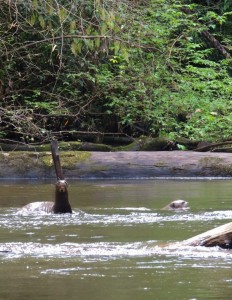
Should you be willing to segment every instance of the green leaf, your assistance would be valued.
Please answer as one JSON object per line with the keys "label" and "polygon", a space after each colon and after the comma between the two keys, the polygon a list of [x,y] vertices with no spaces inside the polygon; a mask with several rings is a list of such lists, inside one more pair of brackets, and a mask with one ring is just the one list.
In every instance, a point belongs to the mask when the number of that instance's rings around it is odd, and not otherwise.
{"label": "green leaf", "polygon": [[66,20],[67,16],[67,11],[64,7],[60,7],[60,9],[59,7],[57,13],[60,19],[61,24],[62,23]]}
{"label": "green leaf", "polygon": [[44,17],[41,15],[40,14],[38,18],[41,28],[44,29],[46,25],[45,22]]}
{"label": "green leaf", "polygon": [[70,30],[69,30],[71,34],[74,33],[75,33],[76,29],[76,21],[74,20],[73,19],[70,23]]}

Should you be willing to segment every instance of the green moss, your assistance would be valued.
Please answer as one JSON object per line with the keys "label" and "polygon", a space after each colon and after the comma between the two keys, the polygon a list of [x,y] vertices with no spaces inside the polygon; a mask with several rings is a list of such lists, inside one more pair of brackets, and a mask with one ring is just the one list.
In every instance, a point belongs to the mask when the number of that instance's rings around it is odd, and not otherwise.
{"label": "green moss", "polygon": [[[26,152],[16,151],[14,152],[4,153],[0,153],[0,159],[5,162],[5,164],[14,169],[17,174],[23,174],[38,167],[41,167],[46,169],[50,169],[54,167],[51,152],[38,152],[40,153],[32,152]],[[61,165],[65,169],[73,169],[77,163],[83,162],[87,160],[91,156],[91,152],[80,151],[82,152],[74,151],[66,151],[60,154]]]}
{"label": "green moss", "polygon": [[156,167],[163,167],[167,166],[167,162],[163,161],[158,161],[160,162],[157,162],[153,165]]}
{"label": "green moss", "polygon": [[51,154],[52,153],[45,152],[43,153],[39,153],[39,158],[40,162],[44,165],[45,168],[49,168],[53,167],[53,160]]}
{"label": "green moss", "polygon": [[[93,143],[77,142],[78,141],[70,142],[64,142],[60,141],[62,142],[58,142],[59,150],[62,151],[113,151],[113,147],[103,144],[97,144]],[[50,144],[34,145],[36,146],[28,145],[6,145],[2,144],[0,145],[3,150],[3,151],[16,152],[24,152],[22,151],[29,152],[27,151],[34,152],[50,152],[51,150],[51,144],[49,143]]]}
{"label": "green moss", "polygon": [[44,152],[47,151],[47,152],[51,151],[51,145],[49,144],[44,144],[36,146],[35,147],[36,151],[40,152]]}
{"label": "green moss", "polygon": [[[83,151],[80,152],[76,151],[67,151],[60,153],[60,158],[62,167],[65,169],[73,169],[77,163],[83,162],[87,160],[91,155],[91,153]],[[39,154],[41,162],[43,163],[45,167],[49,168],[53,167],[53,162],[52,158],[51,153],[41,153]]]}
{"label": "green moss", "polygon": [[213,164],[220,164],[225,161],[224,160],[223,158],[215,157],[203,157],[205,158],[201,158],[199,161],[202,166],[211,166]]}
{"label": "green moss", "polygon": [[101,171],[106,171],[110,169],[109,166],[99,165],[93,165],[95,166],[90,166],[89,172],[90,170],[90,172]]}
{"label": "green moss", "polygon": [[[61,151],[68,151],[72,150],[72,151],[76,150],[76,151],[80,150],[80,147],[81,143],[79,142],[58,142],[60,152]],[[51,151],[51,145],[50,143],[48,144],[44,144],[36,146],[35,147],[34,149],[39,152]]]}
{"label": "green moss", "polygon": [[151,138],[147,137],[149,138],[144,138],[143,143],[141,150],[146,151],[160,151],[166,148],[167,148],[168,144],[169,144],[169,140],[163,137]]}
{"label": "green moss", "polygon": [[77,150],[76,151],[80,150],[81,142],[60,142],[58,143],[59,145],[59,150],[62,151],[73,151]]}
{"label": "green moss", "polygon": [[232,176],[232,164],[226,164],[224,159],[222,158],[218,158],[212,157],[214,158],[208,157],[204,157],[206,158],[201,158],[199,161],[200,166],[205,169],[207,168],[211,169],[211,172],[212,176]]}
{"label": "green moss", "polygon": [[[39,152],[17,151],[10,152],[0,152],[0,166],[1,168],[0,173],[0,177],[8,176],[19,177],[47,177],[54,176],[55,172],[53,161],[52,157],[51,152]],[[61,165],[63,169],[70,170],[76,169],[77,164],[79,166],[84,162],[88,164],[88,160],[91,156],[91,152],[80,151],[66,151],[60,153]]]}
{"label": "green moss", "polygon": [[29,171],[34,168],[35,168],[35,163],[38,159],[38,153],[34,153],[21,151],[15,151],[17,152],[1,153],[0,157],[9,167],[14,169],[16,173],[20,174],[24,174],[25,172]]}
{"label": "green moss", "polygon": [[141,145],[140,141],[139,140],[135,140],[135,141],[129,144],[124,146],[120,146],[115,148],[116,151],[138,151],[140,149]]}
{"label": "green moss", "polygon": [[158,137],[156,138],[146,137],[143,136],[141,137],[128,145],[124,146],[117,147],[116,150],[119,151],[161,151],[168,147],[170,142],[169,140],[163,137]]}
{"label": "green moss", "polygon": [[112,151],[112,147],[108,146],[109,145],[102,144],[79,142],[59,142],[59,149],[62,151],[101,151],[105,152],[108,151]]}
{"label": "green moss", "polygon": [[91,154],[90,152],[80,151],[82,152],[74,151],[66,151],[61,154],[61,161],[62,167],[67,169],[71,169],[75,168],[76,164],[82,162],[84,162],[90,158]]}

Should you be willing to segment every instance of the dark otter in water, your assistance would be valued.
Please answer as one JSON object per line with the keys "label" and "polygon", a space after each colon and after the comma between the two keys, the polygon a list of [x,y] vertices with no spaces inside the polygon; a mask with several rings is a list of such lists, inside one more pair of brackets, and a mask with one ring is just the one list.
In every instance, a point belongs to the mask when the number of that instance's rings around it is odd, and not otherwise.
{"label": "dark otter in water", "polygon": [[188,202],[184,200],[175,200],[173,201],[163,208],[163,209],[168,210],[187,210],[189,209]]}
{"label": "dark otter in water", "polygon": [[55,185],[55,202],[38,202],[30,203],[23,207],[20,211],[21,212],[42,212],[59,214],[62,213],[72,213],[72,209],[68,199],[68,185],[66,181],[64,180],[58,180]]}

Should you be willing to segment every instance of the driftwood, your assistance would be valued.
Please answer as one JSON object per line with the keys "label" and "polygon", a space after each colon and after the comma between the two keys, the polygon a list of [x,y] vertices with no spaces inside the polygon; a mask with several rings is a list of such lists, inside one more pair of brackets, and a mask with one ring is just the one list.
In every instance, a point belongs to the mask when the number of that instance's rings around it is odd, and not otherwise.
{"label": "driftwood", "polygon": [[232,147],[231,146],[229,147],[217,148],[212,150],[211,152],[215,152],[228,153],[232,153]]}
{"label": "driftwood", "polygon": [[221,148],[220,147],[221,151],[218,151],[218,148],[221,146],[231,145],[232,143],[232,141],[223,141],[225,142],[211,143],[201,146],[199,146],[193,151],[204,152],[208,151],[217,152],[224,152],[223,150],[227,149],[225,148]]}
{"label": "driftwood", "polygon": [[182,242],[181,245],[190,246],[200,246],[211,247],[218,246],[224,249],[232,249],[232,222],[225,224],[203,233],[193,237]]}

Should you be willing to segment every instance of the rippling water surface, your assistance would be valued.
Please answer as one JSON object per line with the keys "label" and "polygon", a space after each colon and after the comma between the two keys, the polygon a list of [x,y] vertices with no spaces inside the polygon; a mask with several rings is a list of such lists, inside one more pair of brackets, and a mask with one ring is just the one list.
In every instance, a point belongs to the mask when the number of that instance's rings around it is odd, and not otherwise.
{"label": "rippling water surface", "polygon": [[[189,247],[180,247],[168,243],[178,242],[225,223],[232,221],[232,180],[138,180],[124,181],[116,180],[114,181],[70,181],[69,198],[75,213],[71,215],[33,214],[20,214],[18,209],[29,202],[53,200],[54,186],[51,182],[0,181],[0,188],[0,280],[1,284],[0,299],[96,299],[106,300],[114,299],[134,299],[231,299],[232,283],[232,251],[217,248]],[[160,209],[174,199],[183,199],[189,202],[190,210],[182,212],[165,211]]]}

